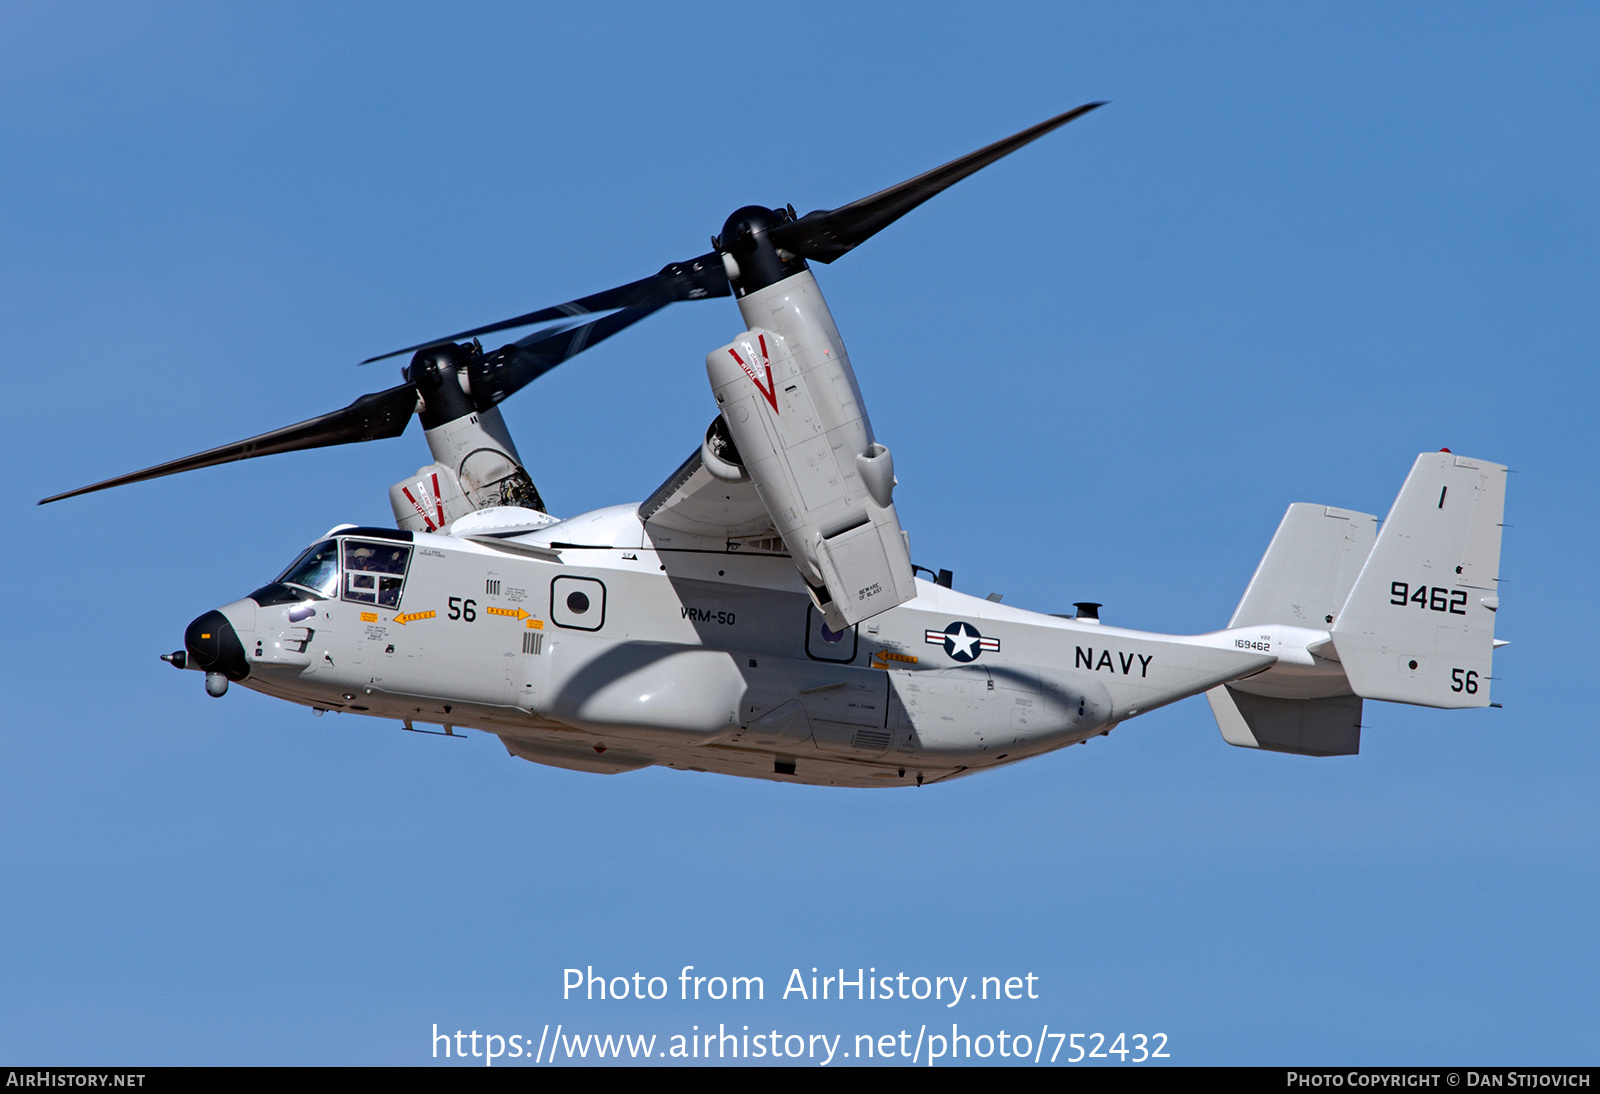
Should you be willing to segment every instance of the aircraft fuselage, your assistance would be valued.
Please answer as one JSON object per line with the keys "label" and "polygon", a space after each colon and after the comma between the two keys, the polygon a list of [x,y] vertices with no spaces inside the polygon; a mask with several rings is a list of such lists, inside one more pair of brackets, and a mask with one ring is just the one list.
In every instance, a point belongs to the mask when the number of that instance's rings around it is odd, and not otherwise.
{"label": "aircraft fuselage", "polygon": [[[1187,638],[1144,633],[1024,611],[919,580],[915,598],[841,633],[826,628],[788,555],[731,549],[727,544],[656,549],[634,506],[618,506],[499,539],[347,528],[329,533],[344,557],[337,579],[322,573],[320,597],[290,583],[281,603],[240,600],[220,609],[237,637],[248,670],[229,673],[245,687],[315,708],[495,733],[515,756],[556,766],[607,774],[652,765],[830,785],[883,786],[936,781],[1085,741],[1134,715],[1272,666],[1279,654],[1218,634]],[[375,577],[361,568],[401,570],[392,577]]]}

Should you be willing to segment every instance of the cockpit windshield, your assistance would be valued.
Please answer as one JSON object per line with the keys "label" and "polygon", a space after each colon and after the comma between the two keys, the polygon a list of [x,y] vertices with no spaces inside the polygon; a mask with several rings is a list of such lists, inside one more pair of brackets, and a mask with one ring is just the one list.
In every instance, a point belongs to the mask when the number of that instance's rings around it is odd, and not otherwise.
{"label": "cockpit windshield", "polygon": [[309,548],[277,579],[278,583],[307,590],[321,598],[335,598],[392,609],[398,608],[412,548],[406,543],[349,538],[322,541]]}
{"label": "cockpit windshield", "polygon": [[337,595],[339,583],[339,556],[337,543],[331,539],[317,543],[308,549],[277,579],[280,583],[294,585],[308,590],[324,598],[331,598]]}

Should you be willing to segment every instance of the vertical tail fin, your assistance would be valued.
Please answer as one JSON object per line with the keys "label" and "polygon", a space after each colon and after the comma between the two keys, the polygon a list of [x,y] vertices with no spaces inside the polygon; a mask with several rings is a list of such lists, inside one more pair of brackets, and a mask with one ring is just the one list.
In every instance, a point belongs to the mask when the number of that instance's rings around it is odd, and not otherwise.
{"label": "vertical tail fin", "polygon": [[[1297,503],[1289,507],[1233,616],[1228,628],[1279,626],[1296,627],[1316,632],[1325,631],[1349,595],[1375,542],[1376,516],[1320,505]],[[1362,699],[1349,694],[1342,679],[1328,689],[1346,693],[1330,695],[1313,691],[1290,697],[1251,693],[1251,683],[1219,686],[1206,693],[1225,741],[1236,746],[1313,756],[1353,755],[1359,752]]]}
{"label": "vertical tail fin", "polygon": [[1375,541],[1376,516],[1319,505],[1297,503],[1290,505],[1228,626],[1232,628],[1269,624],[1282,624],[1324,630],[1346,599]]}
{"label": "vertical tail fin", "polygon": [[1384,523],[1372,551],[1332,627],[1333,644],[1353,690],[1361,697],[1447,708],[1482,707],[1489,703],[1506,467],[1442,452],[1419,455]]}
{"label": "vertical tail fin", "polygon": [[1363,699],[1352,695],[1306,699],[1288,699],[1253,695],[1226,684],[1209,690],[1206,695],[1225,741],[1236,746],[1310,756],[1354,755],[1359,753],[1362,707]]}

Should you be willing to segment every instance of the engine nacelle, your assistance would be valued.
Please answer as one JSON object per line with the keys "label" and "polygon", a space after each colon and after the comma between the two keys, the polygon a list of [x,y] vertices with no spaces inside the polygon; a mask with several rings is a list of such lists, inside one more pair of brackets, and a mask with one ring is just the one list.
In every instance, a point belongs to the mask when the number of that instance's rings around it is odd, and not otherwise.
{"label": "engine nacelle", "polygon": [[395,484],[389,490],[391,504],[398,528],[407,531],[444,532],[457,519],[477,509],[466,498],[455,474],[447,467],[433,463],[419,469],[413,477]]}
{"label": "engine nacelle", "polygon": [[839,631],[916,595],[908,545],[892,504],[893,470],[888,450],[873,439],[851,368],[824,308],[809,316],[804,307],[807,288],[821,302],[809,273],[802,273],[743,299],[741,308],[770,293],[787,296],[773,312],[787,312],[786,333],[757,326],[706,357],[711,385],[743,465],[831,629]]}
{"label": "engine nacelle", "polygon": [[474,398],[471,379],[474,370],[481,374],[483,358],[476,344],[444,343],[418,350],[406,372],[422,399],[420,415],[429,447],[439,467],[449,470],[455,493],[463,499],[464,509],[450,517],[450,506],[442,504],[451,488],[441,478],[433,491],[434,513],[415,516],[421,498],[405,499],[402,494],[413,484],[401,483],[391,490],[391,502],[401,526],[419,530],[436,522],[441,508],[450,519],[479,508],[513,506],[543,511],[543,504],[519,457],[498,408],[488,401]]}

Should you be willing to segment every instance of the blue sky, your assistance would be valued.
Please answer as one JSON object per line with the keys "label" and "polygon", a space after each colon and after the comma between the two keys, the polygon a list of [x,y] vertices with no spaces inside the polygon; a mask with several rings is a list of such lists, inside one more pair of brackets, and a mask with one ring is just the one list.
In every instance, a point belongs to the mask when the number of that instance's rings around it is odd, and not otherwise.
{"label": "blue sky", "polygon": [[[1165,1033],[1178,1063],[1596,1063],[1597,847],[1593,506],[1600,19],[1589,6],[1389,5],[751,5],[418,6],[17,4],[0,8],[1,323],[12,365],[3,421],[13,524],[3,542],[10,620],[0,774],[0,1059],[44,1063],[414,1063],[428,1060],[430,1026],[536,1036],[542,1026],[666,1035],[724,1023],[853,1036],[951,1021],[928,1004],[583,1004],[559,998],[564,967],[675,977],[681,967],[765,977],[770,998],[796,967],[1039,977],[1041,998],[968,1011],[970,1028]],[[1306,500],[1384,514],[1416,452],[1442,448],[1511,465],[1494,710],[1449,713],[1369,703],[1361,757],[1321,761],[1229,749],[1200,699],[1158,711],[1089,744],[980,777],[910,792],[833,791],[660,771],[599,778],[513,761],[492,737],[439,741],[364,718],[323,717],[236,688],[220,702],[158,661],[196,614],[254,588],[335,522],[388,523],[386,486],[428,459],[419,437],[248,462],[35,509],[36,498],[308,417],[395,382],[393,362],[356,369],[367,354],[593,291],[699,253],[731,209],[753,202],[832,208],[1092,98],[1113,103],[961,184],[819,274],[902,483],[896,497],[919,564],[954,569],[958,588],[1051,612],[1091,599],[1117,624],[1190,634],[1224,625],[1287,503]],[[547,376],[505,407],[544,499],[561,514],[644,497],[680,462],[713,412],[702,356],[741,329],[729,302],[674,307]]]}

